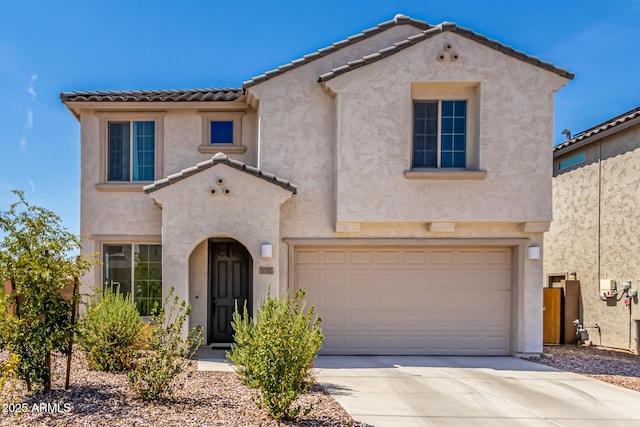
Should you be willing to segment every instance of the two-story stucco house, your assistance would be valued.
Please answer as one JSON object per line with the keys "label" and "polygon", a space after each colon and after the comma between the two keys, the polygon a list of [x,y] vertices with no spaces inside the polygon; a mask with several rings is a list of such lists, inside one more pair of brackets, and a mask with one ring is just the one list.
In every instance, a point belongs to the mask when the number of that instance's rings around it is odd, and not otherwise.
{"label": "two-story stucco house", "polygon": [[434,26],[400,15],[388,21],[244,82],[242,88],[181,91],[85,92],[62,93],[61,99],[81,123],[81,233],[91,235],[82,250],[102,253],[104,263],[89,273],[86,283],[119,283],[138,304],[143,315],[172,285],[193,307],[189,325],[203,325],[207,344],[223,345],[233,341],[230,320],[236,299],[253,311],[266,293],[285,295],[302,286],[323,319],[324,354],[406,354],[501,355],[541,352],[542,264],[539,253],[551,219],[551,153],[554,95],[573,74],[449,22]]}
{"label": "two-story stucco house", "polygon": [[[631,290],[636,292],[640,286],[640,263],[637,256],[640,245],[640,106],[588,129],[553,148],[553,203],[554,221],[545,237],[545,251],[544,268],[548,286],[556,286],[553,282],[570,272],[575,272],[581,288],[580,303],[584,324],[591,326],[597,324],[599,328],[589,328],[591,343],[640,351],[640,318],[638,299],[624,289],[624,284],[630,282]],[[565,330],[565,335],[574,332]]]}

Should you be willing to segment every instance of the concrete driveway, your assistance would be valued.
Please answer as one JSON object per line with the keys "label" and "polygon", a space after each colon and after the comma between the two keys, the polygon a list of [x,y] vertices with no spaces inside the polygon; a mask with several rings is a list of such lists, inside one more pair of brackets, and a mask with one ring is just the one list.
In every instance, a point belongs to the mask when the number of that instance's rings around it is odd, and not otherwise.
{"label": "concrete driveway", "polygon": [[382,357],[336,356],[320,356],[314,362],[318,380],[355,420],[378,427],[441,426],[599,426],[640,426],[640,393],[615,386],[586,377],[511,357],[434,357],[386,356]]}

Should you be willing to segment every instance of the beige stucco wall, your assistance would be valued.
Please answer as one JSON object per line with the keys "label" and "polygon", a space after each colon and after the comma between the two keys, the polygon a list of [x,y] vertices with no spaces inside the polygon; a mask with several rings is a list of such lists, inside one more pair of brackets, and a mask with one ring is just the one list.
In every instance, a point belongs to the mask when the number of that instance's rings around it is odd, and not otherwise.
{"label": "beige stucco wall", "polygon": [[[546,275],[558,273],[576,272],[581,284],[584,321],[587,325],[600,324],[602,341],[596,329],[589,329],[592,343],[621,348],[637,350],[636,319],[640,319],[637,299],[630,307],[625,307],[622,301],[610,306],[599,298],[599,278],[616,279],[619,288],[624,281],[631,281],[634,289],[640,288],[640,265],[637,254],[640,243],[638,228],[640,221],[640,174],[640,126],[635,126],[556,158],[554,162],[553,195],[554,220],[549,231],[545,236],[545,254],[544,271]],[[562,172],[558,171],[558,162],[564,158],[569,158],[580,153],[585,153],[585,163]]]}
{"label": "beige stucco wall", "polygon": [[[206,238],[231,236],[246,246],[254,260],[254,303],[264,294],[269,286],[283,292],[290,288],[288,264],[291,249],[282,238],[446,238],[455,246],[457,239],[517,239],[514,275],[514,353],[541,352],[541,301],[542,261],[526,259],[526,247],[531,244],[542,245],[542,230],[523,232],[523,223],[551,220],[550,176],[553,93],[567,81],[558,76],[448,32],[387,58],[329,81],[326,88],[317,83],[318,75],[420,32],[415,28],[403,24],[248,89],[251,105],[243,118],[242,134],[247,153],[229,155],[299,185],[295,196],[264,181],[220,165],[145,196],[142,192],[106,192],[95,189],[99,176],[92,172],[102,161],[97,151],[100,118],[89,112],[82,116],[83,160],[82,222],[84,233],[162,236],[165,290],[176,284],[180,295],[200,310],[190,318],[191,325],[206,325],[204,301],[194,297],[206,288]],[[403,176],[411,161],[412,88],[428,95],[461,82],[471,88],[472,138],[477,142],[471,163],[488,172],[486,178],[478,181],[408,180]],[[169,175],[209,157],[196,150],[203,137],[199,111],[167,108],[163,117],[163,175]],[[239,191],[224,200],[207,195],[216,173],[223,172]],[[267,241],[274,245],[274,276],[257,275],[260,262],[259,244]],[[137,219],[128,214],[121,219],[101,214],[112,204],[141,210]],[[456,63],[435,61],[445,43],[452,43],[461,57]],[[428,231],[428,223],[440,221],[453,224],[453,232]],[[337,221],[357,224],[352,232],[336,231]],[[153,205],[152,198],[162,205],[162,210]],[[97,267],[92,277],[99,278]]]}
{"label": "beige stucco wall", "polygon": [[[149,194],[162,208],[163,276],[163,294],[173,285],[181,298],[194,304],[204,312],[190,318],[190,326],[206,325],[206,306],[201,306],[206,299],[207,280],[206,243],[208,238],[229,237],[238,241],[246,247],[253,260],[253,284],[252,293],[255,311],[257,304],[270,290],[273,295],[279,295],[278,271],[279,247],[276,243],[280,241],[279,227],[280,217],[280,206],[293,196],[291,192],[247,173],[220,164]],[[262,243],[271,243],[273,247],[273,259],[261,259],[261,247]],[[259,266],[274,266],[274,274],[259,274]],[[224,187],[232,192],[228,195],[221,194]],[[217,188],[216,195],[209,194],[212,188]],[[217,179],[223,179],[223,184],[217,185]]]}
{"label": "beige stucco wall", "polygon": [[[299,195],[282,209],[281,236],[294,238],[433,237],[457,238],[506,236],[526,239],[532,244],[542,245],[542,232],[523,233],[520,223],[551,221],[551,178],[548,173],[551,162],[550,144],[552,140],[554,92],[566,83],[565,79],[453,34],[446,33],[406,49],[395,55],[329,81],[326,90],[316,83],[317,76],[340,64],[332,55],[248,89],[259,101],[261,148],[261,166],[300,185]],[[461,83],[472,88],[471,105],[473,118],[470,128],[478,146],[471,163],[488,172],[484,180],[419,181],[406,179],[404,173],[411,165],[412,87],[423,82]],[[541,352],[542,319],[542,261],[526,260],[525,251],[520,250],[514,286],[518,288],[514,316],[518,320],[515,329],[514,352]],[[457,62],[439,62],[435,59],[446,43],[451,43],[461,57]],[[455,231],[451,233],[427,232],[427,223],[433,221],[456,222]],[[337,222],[356,223],[360,231],[350,233],[336,232]],[[280,258],[281,282],[289,280],[288,260]],[[340,58],[356,59],[363,51],[351,52],[346,48]]]}

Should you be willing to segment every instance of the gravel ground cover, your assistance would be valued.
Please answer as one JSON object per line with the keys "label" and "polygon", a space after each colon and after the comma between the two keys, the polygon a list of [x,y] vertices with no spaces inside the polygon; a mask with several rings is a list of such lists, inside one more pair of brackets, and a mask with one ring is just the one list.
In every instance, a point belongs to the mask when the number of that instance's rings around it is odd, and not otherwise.
{"label": "gravel ground cover", "polygon": [[[222,426],[226,427],[251,426],[345,426],[366,427],[365,424],[354,422],[341,406],[318,385],[299,400],[305,405],[313,403],[314,407],[310,414],[294,423],[286,423],[273,420],[253,402],[255,391],[247,388],[240,383],[233,372],[200,372],[193,370],[191,378],[183,378],[185,387],[177,390],[172,398],[160,402],[147,404],[136,399],[130,392],[125,374],[109,374],[88,370],[81,355],[77,352],[74,356],[70,390],[64,391],[65,358],[54,357],[54,373],[53,390],[48,394],[27,395],[26,390],[21,384],[15,390],[5,391],[1,399],[3,406],[0,415],[0,426]],[[603,347],[567,345],[563,346],[544,346],[544,355],[530,360],[560,369],[585,375],[633,390],[640,391],[640,356],[628,351]],[[6,353],[0,353],[0,360],[6,359]]]}
{"label": "gravel ground cover", "polygon": [[[313,404],[313,410],[295,423],[284,423],[269,418],[264,410],[259,409],[253,401],[255,391],[243,386],[232,372],[198,372],[193,368],[191,378],[183,378],[185,387],[176,391],[172,398],[156,403],[147,404],[136,399],[129,390],[126,374],[111,374],[88,370],[81,354],[74,354],[69,391],[64,391],[65,357],[55,357],[53,362],[54,374],[52,391],[46,395],[38,394],[29,396],[22,384],[2,396],[2,411],[0,415],[0,426],[222,426],[226,427],[249,426],[355,426],[364,427],[365,425],[353,421],[340,405],[318,385],[299,399],[303,405]],[[0,361],[8,356],[0,353]]]}
{"label": "gravel ground cover", "polygon": [[560,369],[590,376],[596,379],[640,392],[640,356],[629,351],[598,346],[557,345],[559,346],[544,346],[544,356],[530,359],[530,360]]}

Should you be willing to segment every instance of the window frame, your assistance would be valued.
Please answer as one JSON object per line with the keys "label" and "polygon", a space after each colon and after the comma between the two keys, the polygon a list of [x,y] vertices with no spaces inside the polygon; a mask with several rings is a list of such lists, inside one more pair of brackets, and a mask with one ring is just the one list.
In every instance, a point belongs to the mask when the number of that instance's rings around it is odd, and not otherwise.
{"label": "window frame", "polygon": [[[152,182],[155,178],[155,141],[156,137],[155,132],[155,121],[151,120],[131,120],[121,121],[109,120],[107,123],[108,130],[107,164],[107,176],[108,182]],[[112,136],[112,125],[121,125],[129,127],[127,132],[128,140],[128,169],[126,172],[128,179],[115,179],[111,176],[112,162],[111,154],[112,154],[111,146]],[[144,126],[149,123],[153,125],[153,153],[154,157],[153,164],[153,169],[154,173],[151,179],[136,179],[136,175],[140,172],[135,170],[141,166],[140,158],[136,166],[135,160],[141,153],[143,157],[146,150],[142,149],[136,155],[136,138],[140,135],[136,135],[136,124],[142,124],[142,130],[144,133]],[[124,150],[120,150],[120,154],[124,154]],[[142,134],[143,138],[150,136]],[[142,161],[142,166],[144,169],[144,161]]]}
{"label": "window frame", "polygon": [[[461,171],[468,169],[469,159],[468,146],[469,134],[468,130],[469,126],[469,99],[465,98],[457,98],[445,98],[424,100],[422,99],[414,99],[412,105],[412,141],[411,146],[412,150],[411,163],[411,169],[416,170],[420,169],[429,170]],[[442,140],[443,132],[442,128],[443,112],[443,102],[457,102],[464,101],[465,105],[465,111],[464,115],[465,123],[465,129],[464,133],[465,143],[464,155],[465,159],[465,167],[453,166],[442,166]],[[416,167],[414,163],[415,151],[415,136],[416,138],[415,127],[416,123],[415,110],[417,104],[435,104],[437,105],[437,115],[436,120],[437,124],[436,141],[436,165],[432,166],[420,165]],[[452,138],[452,151],[453,153],[454,142]],[[454,114],[451,118],[455,120],[456,116]]]}
{"label": "window frame", "polygon": [[[488,175],[487,171],[482,169],[482,165],[480,157],[480,119],[482,88],[480,81],[413,81],[411,85],[411,95],[406,104],[406,125],[408,129],[406,143],[407,167],[404,171],[404,177],[408,180],[484,180]],[[414,152],[414,102],[421,102],[438,101],[441,100],[467,100],[466,133],[466,168],[413,167]]]}
{"label": "window frame", "polygon": [[[135,278],[135,246],[143,245],[148,246],[160,246],[162,252],[163,250],[163,246],[161,242],[155,241],[139,241],[135,240],[103,240],[98,242],[99,245],[102,263],[100,270],[100,283],[102,284],[100,288],[104,291],[106,284],[106,279],[105,270],[108,265],[104,262],[105,256],[105,246],[127,246],[130,248],[131,256],[131,278],[130,301],[135,302]],[[162,275],[160,280],[161,288],[160,303],[162,303],[164,296]],[[149,315],[140,314],[142,318],[148,318]],[[162,256],[161,258],[160,265],[162,274]]]}
{"label": "window frame", "polygon": [[[98,182],[95,187],[99,191],[142,191],[142,187],[147,184],[163,177],[163,147],[164,143],[163,118],[166,113],[162,112],[97,112],[96,114],[99,118],[99,135],[100,157]],[[109,122],[135,122],[137,121],[153,121],[155,133],[154,138],[154,173],[153,180],[137,181],[133,181],[130,175],[130,180],[126,181],[109,181],[108,170],[109,172]]]}
{"label": "window frame", "polygon": [[[220,152],[227,154],[241,154],[246,152],[246,147],[242,143],[242,118],[245,111],[233,112],[210,112],[202,111],[198,113],[201,117],[202,123],[202,139],[198,151],[205,154],[214,154]],[[225,121],[233,123],[233,143],[211,143],[211,122],[216,121]]]}

